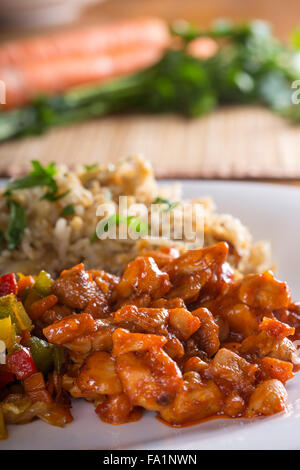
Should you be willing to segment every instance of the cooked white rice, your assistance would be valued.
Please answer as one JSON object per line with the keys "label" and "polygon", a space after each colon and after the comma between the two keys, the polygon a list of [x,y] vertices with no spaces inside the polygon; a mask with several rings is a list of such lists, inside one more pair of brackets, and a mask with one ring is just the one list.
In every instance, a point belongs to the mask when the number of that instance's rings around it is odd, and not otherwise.
{"label": "cooked white rice", "polygon": [[[125,159],[116,165],[100,166],[90,171],[80,167],[76,172],[60,166],[56,178],[60,193],[70,191],[66,196],[55,202],[40,200],[46,189],[39,187],[14,191],[14,199],[24,206],[27,216],[27,227],[18,248],[12,251],[4,249],[0,256],[0,272],[38,273],[42,268],[54,274],[81,262],[88,268],[100,268],[114,273],[120,272],[125,264],[137,255],[145,244],[153,245],[154,241],[112,240],[98,240],[92,244],[90,240],[100,219],[96,215],[97,205],[110,201],[117,202],[120,195],[130,196],[129,205],[135,203],[144,203],[148,206],[157,197],[167,197],[173,201],[181,201],[180,188],[176,186],[159,188],[151,167],[148,162],[139,157]],[[252,237],[247,228],[234,215],[218,214],[214,202],[208,197],[203,197],[192,202],[202,202],[205,208],[205,220],[204,241],[205,245],[214,244],[221,240],[228,241],[233,251],[230,261],[240,272],[260,272],[270,266],[270,245],[266,242],[252,243]],[[3,190],[0,194],[0,229],[4,231],[8,227],[9,215],[6,198]],[[61,210],[69,204],[73,205],[76,214],[66,217],[60,217]],[[161,239],[158,243],[169,243]]]}

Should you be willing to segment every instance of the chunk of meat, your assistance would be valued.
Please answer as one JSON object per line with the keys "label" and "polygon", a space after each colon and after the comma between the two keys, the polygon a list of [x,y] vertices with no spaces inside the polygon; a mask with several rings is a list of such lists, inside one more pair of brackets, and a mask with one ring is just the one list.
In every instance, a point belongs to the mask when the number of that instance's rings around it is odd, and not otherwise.
{"label": "chunk of meat", "polygon": [[96,408],[96,412],[101,419],[101,420],[110,424],[122,424],[130,422],[139,420],[142,414],[142,410],[139,408],[135,408],[131,403],[127,395],[123,393],[120,394],[108,396],[104,402],[99,404]]}
{"label": "chunk of meat", "polygon": [[113,356],[115,357],[122,354],[130,352],[144,352],[150,350],[154,348],[162,348],[167,342],[167,338],[164,336],[159,336],[151,334],[131,333],[124,329],[119,328],[114,331],[112,336],[113,342]]}
{"label": "chunk of meat", "polygon": [[68,348],[69,350],[79,354],[87,354],[93,351],[103,350],[108,352],[112,350],[112,334],[116,327],[107,319],[101,320],[97,319],[99,320],[95,320],[95,331],[80,336],[75,338],[71,341],[64,344],[64,347]]}
{"label": "chunk of meat", "polygon": [[216,380],[221,379],[221,381],[225,381],[230,383],[237,389],[244,391],[249,391],[255,382],[255,375],[258,368],[257,364],[251,364],[237,354],[225,348],[221,348],[212,360],[209,369],[213,376]]}
{"label": "chunk of meat", "polygon": [[256,332],[259,324],[259,318],[256,312],[248,306],[241,303],[237,303],[230,308],[223,311],[223,316],[227,321],[231,330],[242,335],[246,337]]}
{"label": "chunk of meat", "polygon": [[148,294],[153,299],[159,298],[165,295],[170,290],[170,283],[168,274],[160,270],[152,257],[137,257],[134,261],[130,262],[126,268],[116,289],[116,298],[120,297],[124,299],[134,296],[139,296],[143,294]]}
{"label": "chunk of meat", "polygon": [[58,345],[62,345],[75,339],[83,335],[91,333],[96,330],[96,326],[95,321],[91,315],[84,313],[80,314],[75,314],[65,317],[61,320],[50,325],[43,329],[43,333],[49,342]]}
{"label": "chunk of meat", "polygon": [[176,363],[161,349],[157,349],[146,352],[142,355],[138,355],[132,352],[122,354],[117,357],[117,369],[124,391],[129,397],[133,404],[149,410],[159,410],[161,406],[171,403],[180,389],[183,382],[181,373]]}
{"label": "chunk of meat", "polygon": [[274,310],[275,309],[287,308],[291,302],[291,296],[289,288],[285,282],[281,282],[276,279],[271,271],[267,271],[262,274],[249,275],[244,278],[241,283],[238,294],[240,301],[251,307],[257,308]]}
{"label": "chunk of meat", "polygon": [[200,320],[196,316],[192,315],[189,311],[184,308],[177,308],[168,310],[169,314],[169,323],[172,328],[176,333],[176,336],[181,340],[186,340],[190,337],[199,329],[200,325]]}
{"label": "chunk of meat", "polygon": [[241,416],[244,411],[245,407],[245,402],[238,392],[234,390],[226,398],[224,408],[224,413],[228,416],[232,417],[236,417]]}
{"label": "chunk of meat", "polygon": [[283,323],[277,320],[264,317],[262,322],[259,325],[258,333],[254,335],[249,336],[242,341],[241,345],[239,350],[241,354],[246,355],[255,355],[259,357],[263,357],[277,350],[278,347],[285,337],[293,334],[294,329]]}
{"label": "chunk of meat", "polygon": [[152,257],[160,269],[162,269],[165,265],[169,263],[173,260],[179,257],[179,250],[175,247],[174,247],[163,246],[158,249],[154,250],[142,250],[141,252],[141,256],[146,257]]}
{"label": "chunk of meat", "polygon": [[192,302],[196,301],[200,291],[205,285],[220,268],[225,261],[228,253],[228,246],[224,241],[214,246],[195,250],[190,250],[180,256],[164,267],[165,271],[169,274],[172,285],[173,286],[169,294],[169,298],[179,297],[188,302]]}
{"label": "chunk of meat", "polygon": [[103,292],[101,287],[98,287],[91,274],[84,270],[84,266],[80,264],[67,271],[63,271],[57,280],[52,285],[51,289],[53,294],[57,296],[60,302],[70,308],[81,310],[88,309],[88,313],[91,313],[95,318],[99,318],[102,316],[106,316],[109,312],[109,308],[108,301]]}
{"label": "chunk of meat", "polygon": [[282,383],[278,380],[274,379],[270,379],[263,382],[258,385],[250,397],[248,407],[246,413],[247,418],[251,418],[262,415],[271,415],[285,410],[288,396],[285,388]]}
{"label": "chunk of meat", "polygon": [[289,380],[294,377],[293,370],[293,366],[291,363],[287,362],[277,359],[269,357],[265,357],[259,361],[259,377],[260,381],[271,379],[278,379],[284,384]]}
{"label": "chunk of meat", "polygon": [[176,396],[176,397],[172,404],[166,406],[162,406],[159,411],[162,418],[173,425],[178,424],[191,423],[218,413],[222,409],[223,401],[221,392],[217,385],[212,381],[202,382],[199,375],[195,372],[189,372],[184,374],[183,386]]}
{"label": "chunk of meat", "polygon": [[295,328],[295,334],[294,338],[296,339],[300,339],[300,303],[293,303],[289,305],[288,309],[281,309],[273,311],[273,313],[278,320],[282,322],[286,323]]}
{"label": "chunk of meat", "polygon": [[167,334],[167,328],[166,328],[169,317],[169,311],[164,308],[139,308],[133,305],[128,305],[123,307],[114,313],[114,322],[117,324],[122,324],[126,327],[128,325],[135,328],[142,332],[146,332],[160,334]]}
{"label": "chunk of meat", "polygon": [[220,346],[219,335],[219,328],[215,321],[213,316],[209,310],[205,308],[200,308],[192,312],[193,315],[197,317],[200,321],[200,327],[197,331],[193,336],[200,349],[201,349],[209,356],[207,357],[212,357],[218,350]]}
{"label": "chunk of meat", "polygon": [[122,386],[116,370],[115,360],[109,353],[102,351],[98,351],[92,353],[86,360],[78,375],[77,382],[79,389],[85,393],[90,392],[103,395],[114,395],[122,393]]}

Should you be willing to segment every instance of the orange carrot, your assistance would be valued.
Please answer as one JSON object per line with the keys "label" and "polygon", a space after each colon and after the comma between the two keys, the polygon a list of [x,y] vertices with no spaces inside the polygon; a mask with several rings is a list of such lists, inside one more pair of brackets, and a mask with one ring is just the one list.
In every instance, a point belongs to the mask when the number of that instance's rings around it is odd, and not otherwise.
{"label": "orange carrot", "polygon": [[32,275],[24,276],[22,275],[18,281],[17,283],[18,285],[18,294],[19,294],[27,287],[31,287],[34,285],[35,281]]}
{"label": "orange carrot", "polygon": [[31,319],[36,320],[45,312],[51,308],[58,302],[58,298],[54,295],[50,295],[48,296],[38,300],[33,303],[32,304],[29,309],[29,314],[31,318]]}
{"label": "orange carrot", "polygon": [[17,65],[33,62],[46,62],[68,56],[77,56],[98,55],[113,49],[127,48],[136,44],[147,45],[157,48],[164,48],[168,45],[170,38],[167,25],[162,19],[151,18],[138,18],[81,29],[64,32],[45,36],[13,41],[7,43],[1,46],[0,51],[0,66]]}
{"label": "orange carrot", "polygon": [[90,83],[101,83],[115,77],[131,74],[150,66],[160,59],[162,53],[161,49],[155,48],[145,48],[144,45],[135,45],[130,48],[106,52],[96,55],[81,57],[81,56],[52,59],[47,62],[41,63],[36,62],[23,64],[18,67],[8,67],[0,68],[0,78],[6,85],[6,103],[5,108],[12,108],[24,105],[37,95],[42,94],[53,94],[62,92],[72,87]]}

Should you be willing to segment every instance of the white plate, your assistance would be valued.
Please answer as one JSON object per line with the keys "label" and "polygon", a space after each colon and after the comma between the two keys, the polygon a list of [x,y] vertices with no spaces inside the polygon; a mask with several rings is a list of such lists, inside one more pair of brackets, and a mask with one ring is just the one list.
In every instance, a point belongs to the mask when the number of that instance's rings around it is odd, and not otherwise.
{"label": "white plate", "polygon": [[[174,429],[164,425],[155,419],[154,413],[146,413],[141,421],[120,426],[114,426],[102,423],[97,417],[92,406],[83,401],[77,401],[73,408],[74,421],[64,429],[52,427],[40,421],[21,426],[9,426],[9,439],[0,443],[0,449],[300,449],[300,372],[299,376],[288,383],[289,404],[287,413],[252,421],[236,419],[217,420],[191,427],[180,429]],[[184,197],[193,197],[201,195],[211,195],[215,200],[220,211],[230,213],[238,217],[249,226],[256,240],[267,239],[272,242],[274,260],[278,265],[278,277],[289,282],[294,298],[300,300],[299,274],[300,258],[299,236],[300,232],[300,189],[281,186],[251,183],[213,182],[184,182],[184,183]]]}

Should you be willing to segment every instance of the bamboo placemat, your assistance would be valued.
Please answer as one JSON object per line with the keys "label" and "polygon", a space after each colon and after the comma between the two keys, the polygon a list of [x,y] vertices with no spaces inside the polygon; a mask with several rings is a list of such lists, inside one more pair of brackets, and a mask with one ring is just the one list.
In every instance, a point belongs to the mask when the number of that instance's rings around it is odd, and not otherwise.
{"label": "bamboo placemat", "polygon": [[133,154],[142,154],[152,162],[158,177],[181,178],[266,178],[281,179],[300,178],[300,126],[293,126],[267,110],[254,107],[236,107],[219,110],[199,119],[186,119],[179,116],[167,115],[137,115],[113,116],[52,130],[45,135],[7,142],[0,145],[0,175],[14,175],[22,173],[28,169],[30,160],[38,159],[45,163],[51,161],[62,162],[72,166],[97,162],[103,163],[116,161],[120,158]]}

